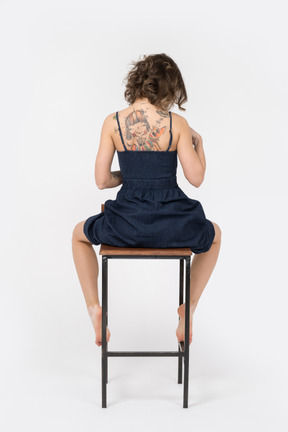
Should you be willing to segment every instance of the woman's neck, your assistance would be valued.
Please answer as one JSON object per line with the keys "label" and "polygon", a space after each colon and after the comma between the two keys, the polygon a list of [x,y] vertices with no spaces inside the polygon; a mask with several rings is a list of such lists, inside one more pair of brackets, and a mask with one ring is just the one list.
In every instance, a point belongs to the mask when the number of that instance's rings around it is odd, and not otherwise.
{"label": "woman's neck", "polygon": [[159,107],[158,107],[155,105],[151,104],[151,103],[148,98],[137,98],[132,105],[134,107],[144,106],[149,108],[158,109],[162,111],[164,111]]}

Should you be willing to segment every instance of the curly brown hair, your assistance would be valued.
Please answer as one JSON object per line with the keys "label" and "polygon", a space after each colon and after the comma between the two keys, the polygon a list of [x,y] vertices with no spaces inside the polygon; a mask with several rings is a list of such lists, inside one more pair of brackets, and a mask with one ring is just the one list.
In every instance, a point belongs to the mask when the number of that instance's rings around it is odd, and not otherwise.
{"label": "curly brown hair", "polygon": [[144,55],[142,59],[129,63],[133,66],[124,79],[126,85],[126,89],[124,95],[125,99],[130,105],[134,103],[137,98],[147,98],[151,104],[159,107],[164,110],[169,110],[173,104],[177,103],[179,110],[186,111],[181,105],[187,101],[187,94],[184,82],[180,71],[176,63],[165,53],[151,55]]}

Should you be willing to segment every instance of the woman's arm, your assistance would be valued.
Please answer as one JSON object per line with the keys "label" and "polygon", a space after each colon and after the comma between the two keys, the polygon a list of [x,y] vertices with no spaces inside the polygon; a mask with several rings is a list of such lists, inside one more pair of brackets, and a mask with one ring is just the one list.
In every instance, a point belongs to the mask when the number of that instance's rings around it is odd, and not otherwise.
{"label": "woman's arm", "polygon": [[189,183],[198,188],[202,183],[204,179],[205,170],[202,162],[193,144],[196,143],[196,136],[194,131],[189,126],[187,121],[184,117],[180,116],[176,118],[179,119],[178,126],[179,124],[179,138],[177,148],[178,157],[183,169],[184,174]]}
{"label": "woman's arm", "polygon": [[190,130],[192,135],[192,142],[194,146],[194,148],[203,166],[204,170],[204,174],[205,174],[206,168],[206,162],[205,155],[203,147],[203,140],[199,133],[198,133],[193,129],[190,126]]}
{"label": "woman's arm", "polygon": [[95,163],[95,181],[99,189],[103,189],[116,187],[123,182],[121,171],[111,171],[111,166],[115,151],[114,143],[111,134],[111,130],[113,130],[113,126],[114,122],[113,118],[114,116],[114,112],[105,118],[102,128],[101,133],[99,149],[97,155]]}
{"label": "woman's arm", "polygon": [[116,171],[114,171],[110,172],[111,176],[109,180],[104,184],[106,185],[98,188],[100,189],[113,188],[118,186],[123,183],[123,181],[122,174],[120,170]]}

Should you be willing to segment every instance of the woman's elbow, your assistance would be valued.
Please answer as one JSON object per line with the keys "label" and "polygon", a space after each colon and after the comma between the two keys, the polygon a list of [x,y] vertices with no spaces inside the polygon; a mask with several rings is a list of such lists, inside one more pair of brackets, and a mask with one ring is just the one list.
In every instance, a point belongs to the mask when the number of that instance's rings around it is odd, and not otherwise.
{"label": "woman's elbow", "polygon": [[203,182],[204,180],[204,173],[203,175],[195,177],[195,176],[191,179],[187,178],[187,179],[191,185],[192,185],[197,188],[199,188]]}
{"label": "woman's elbow", "polygon": [[100,176],[98,172],[98,175],[95,175],[95,182],[98,188],[100,189],[104,189],[110,186],[106,186],[109,185],[111,182],[111,171],[110,173],[104,176],[102,175]]}
{"label": "woman's elbow", "polygon": [[196,182],[192,183],[194,187],[199,188],[201,185],[203,181],[203,180],[199,182],[194,183]]}
{"label": "woman's elbow", "polygon": [[102,190],[106,188],[105,186],[101,185],[97,185],[98,189]]}
{"label": "woman's elbow", "polygon": [[103,182],[101,182],[95,178],[95,181],[96,185],[98,188],[98,189],[102,190],[100,189],[105,189],[106,186],[105,185]]}

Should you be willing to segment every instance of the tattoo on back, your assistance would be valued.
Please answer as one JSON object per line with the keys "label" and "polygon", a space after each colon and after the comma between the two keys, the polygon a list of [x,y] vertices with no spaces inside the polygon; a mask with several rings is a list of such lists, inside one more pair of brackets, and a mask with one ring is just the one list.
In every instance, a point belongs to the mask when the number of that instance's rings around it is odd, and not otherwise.
{"label": "tattoo on back", "polygon": [[[163,151],[159,144],[159,139],[165,132],[168,126],[160,126],[163,120],[169,117],[169,113],[157,109],[156,112],[159,116],[153,125],[150,124],[143,108],[136,110],[134,109],[125,119],[125,132],[121,129],[123,139],[127,150],[134,151]],[[115,128],[115,133],[120,133],[119,128]],[[116,119],[116,115],[112,118]]]}

